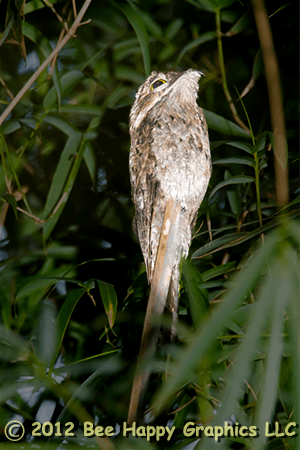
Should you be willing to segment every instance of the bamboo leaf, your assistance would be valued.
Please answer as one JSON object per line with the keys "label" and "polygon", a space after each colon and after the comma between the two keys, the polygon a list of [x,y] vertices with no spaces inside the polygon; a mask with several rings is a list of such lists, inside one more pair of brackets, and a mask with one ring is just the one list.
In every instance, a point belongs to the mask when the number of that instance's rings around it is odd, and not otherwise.
{"label": "bamboo leaf", "polygon": [[49,364],[49,371],[51,372],[55,363],[57,357],[59,353],[66,330],[67,326],[69,322],[74,309],[76,305],[80,299],[87,290],[85,286],[84,288],[75,289],[68,295],[61,309],[60,310],[55,323],[55,327],[57,335],[56,348],[54,349],[52,358]]}
{"label": "bamboo leaf", "polygon": [[255,178],[250,176],[244,175],[242,176],[233,176],[227,180],[225,180],[219,183],[218,184],[212,191],[209,197],[209,199],[220,189],[224,187],[229,185],[247,183],[254,182],[255,180]]}
{"label": "bamboo leaf", "polygon": [[[280,366],[283,350],[284,313],[287,302],[294,293],[292,293],[292,287],[290,278],[285,276],[285,270],[288,271],[287,257],[288,259],[291,255],[286,247],[282,253],[286,253],[287,258],[279,257],[277,264],[272,272],[270,268],[271,280],[273,284],[274,293],[271,297],[272,301],[272,311],[273,317],[269,342],[267,353],[267,359],[265,372],[257,410],[254,422],[261,430],[264,430],[266,422],[272,423],[274,408],[277,397],[277,389],[279,384]],[[266,438],[265,433],[260,433],[256,441],[257,447],[263,449],[266,442]]]}
{"label": "bamboo leaf", "polygon": [[[77,70],[73,70],[63,75],[60,79],[59,84],[60,82],[61,98],[67,95],[85,78],[82,72]],[[45,97],[43,104],[44,110],[48,110],[56,105],[57,95],[56,97],[57,92],[55,87],[52,87],[49,91]]]}
{"label": "bamboo leaf", "polygon": [[68,138],[62,152],[51,183],[42,217],[44,219],[49,215],[61,197],[67,178],[74,161],[74,157],[78,149],[82,137],[81,133],[74,133],[74,135]]}
{"label": "bamboo leaf", "polygon": [[[215,239],[197,250],[193,253],[192,258],[198,258],[204,255],[208,254],[227,248],[243,243],[250,239],[252,239],[257,236],[273,228],[286,221],[286,218],[282,217],[274,220],[251,232],[241,233],[234,233]],[[297,232],[297,225],[294,230]],[[299,214],[295,213],[295,218]]]}
{"label": "bamboo leaf", "polygon": [[95,186],[96,182],[96,177],[97,165],[96,156],[95,156],[93,148],[89,142],[87,142],[85,146],[84,156],[84,160],[88,169],[93,185]]}
{"label": "bamboo leaf", "polygon": [[221,265],[208,270],[202,273],[201,275],[204,281],[207,281],[214,278],[224,274],[230,272],[235,269],[236,264],[235,262],[232,262],[224,264]]}
{"label": "bamboo leaf", "polygon": [[84,153],[85,147],[85,143],[86,142],[82,141],[78,151],[75,156],[73,164],[65,186],[62,195],[58,204],[51,216],[46,222],[43,226],[43,238],[45,242],[50,235],[60,216],[68,199],[74,185],[79,168],[81,164]]}
{"label": "bamboo leaf", "polygon": [[216,38],[217,36],[215,31],[209,31],[204,33],[200,36],[192,41],[183,48],[179,54],[175,65],[178,65],[182,58],[188,51],[193,49],[196,48],[202,44],[210,41]]}
{"label": "bamboo leaf", "polygon": [[233,312],[247,297],[250,290],[253,289],[258,278],[263,272],[266,262],[270,259],[278,245],[278,235],[275,231],[266,241],[264,246],[262,246],[248,265],[235,279],[233,287],[226,295],[221,305],[212,316],[197,333],[187,348],[181,354],[177,359],[167,384],[157,393],[152,401],[153,411],[155,415],[165,407],[171,395],[185,383],[192,380],[194,376],[199,363],[206,355],[218,336],[224,328],[226,320],[230,318]]}
{"label": "bamboo leaf", "polygon": [[113,285],[110,284],[103,281],[97,280],[96,280],[99,288],[104,308],[108,318],[110,328],[112,329],[115,322],[116,315],[117,309],[117,298],[115,290]]}
{"label": "bamboo leaf", "polygon": [[[25,3],[24,12],[25,15],[38,10],[46,7],[46,4],[41,0],[33,0]],[[59,1],[57,0],[51,0],[51,4],[53,4],[53,5]]]}
{"label": "bamboo leaf", "polygon": [[47,115],[44,120],[44,122],[49,123],[49,124],[54,126],[64,133],[66,135],[75,137],[75,135],[79,133],[78,132],[72,125],[70,125],[66,119],[56,116]]}
{"label": "bamboo leaf", "polygon": [[223,158],[216,160],[213,161],[213,165],[216,165],[221,164],[219,165],[228,164],[238,164],[247,165],[253,167],[255,167],[255,163],[253,159],[254,158],[244,157],[230,157],[228,158]]}
{"label": "bamboo leaf", "polygon": [[[36,28],[32,25],[27,22],[22,22],[22,32],[26,37],[39,46],[39,51],[41,51],[45,59],[50,55],[52,51],[52,47],[50,43],[46,37]],[[60,84],[59,80],[59,76],[58,72],[57,65],[55,65],[54,70],[52,76],[54,84],[54,88],[53,89],[58,97],[61,98]]]}
{"label": "bamboo leaf", "polygon": [[251,135],[244,130],[233,122],[223,117],[212,112],[207,110],[203,110],[209,128],[210,128],[221,133],[251,139]]}
{"label": "bamboo leaf", "polygon": [[201,289],[197,286],[204,281],[203,280],[200,273],[191,261],[187,260],[183,260],[181,267],[182,267],[182,275],[185,287],[189,302],[189,305],[194,326],[197,329],[203,321],[209,308],[209,304],[207,296],[207,289]]}
{"label": "bamboo leaf", "polygon": [[1,198],[4,200],[12,206],[15,216],[16,220],[18,219],[18,215],[17,206],[16,198],[11,194],[7,194]]}
{"label": "bamboo leaf", "polygon": [[124,14],[133,28],[136,34],[140,44],[143,58],[146,76],[150,75],[151,66],[149,48],[149,40],[147,31],[144,24],[142,20],[136,11],[129,5],[124,4],[120,5],[118,2],[118,7]]}

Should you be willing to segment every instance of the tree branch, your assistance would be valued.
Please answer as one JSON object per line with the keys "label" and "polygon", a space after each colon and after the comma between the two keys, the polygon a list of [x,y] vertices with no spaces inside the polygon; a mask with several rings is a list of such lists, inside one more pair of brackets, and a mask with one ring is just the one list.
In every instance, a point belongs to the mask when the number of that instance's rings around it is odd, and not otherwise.
{"label": "tree branch", "polygon": [[144,324],[136,371],[133,383],[127,421],[129,426],[141,416],[150,376],[150,370],[143,371],[143,367],[145,363],[154,357],[159,334],[162,315],[166,304],[175,256],[176,248],[176,241],[178,233],[180,213],[180,205],[173,199],[169,199],[166,206],[163,225],[156,260]]}
{"label": "tree branch", "polygon": [[275,178],[277,203],[280,208],[286,205],[289,201],[288,171],[287,148],[284,114],[283,107],[278,63],[275,50],[269,21],[265,5],[263,0],[252,0],[253,7],[256,24],[264,61],[269,98],[271,119],[273,131],[275,138],[275,147],[274,151],[275,155],[274,161],[275,169]]}
{"label": "tree branch", "polygon": [[0,117],[0,126],[8,116],[24,95],[38,77],[52,60],[72,37],[74,36],[79,25],[82,19],[92,0],[85,0],[85,1],[76,19],[64,38],[61,42],[59,42],[55,48],[45,61],[41,65],[37,70],[30,78],[27,82],[4,111]]}

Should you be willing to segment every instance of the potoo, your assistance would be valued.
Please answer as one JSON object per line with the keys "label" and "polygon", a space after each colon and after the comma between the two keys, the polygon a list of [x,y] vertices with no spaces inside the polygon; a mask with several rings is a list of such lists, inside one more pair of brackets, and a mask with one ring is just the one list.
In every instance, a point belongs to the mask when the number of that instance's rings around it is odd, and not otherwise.
{"label": "potoo", "polygon": [[[206,192],[212,170],[207,126],[202,109],[197,105],[198,81],[202,72],[190,69],[184,72],[152,73],[137,91],[130,115],[130,132],[131,138],[130,161],[130,175],[133,201],[135,206],[134,229],[140,244],[146,267],[148,281],[151,286],[149,303],[154,284],[158,284],[153,307],[157,314],[162,312],[166,308],[171,314],[176,324],[179,283],[179,265],[181,256],[187,257],[191,240],[191,236],[196,222],[198,209]],[[157,269],[158,265],[163,273],[163,279],[158,282],[156,278],[161,276]],[[143,334],[147,325],[151,318],[146,315]],[[143,335],[140,354],[143,346]]]}

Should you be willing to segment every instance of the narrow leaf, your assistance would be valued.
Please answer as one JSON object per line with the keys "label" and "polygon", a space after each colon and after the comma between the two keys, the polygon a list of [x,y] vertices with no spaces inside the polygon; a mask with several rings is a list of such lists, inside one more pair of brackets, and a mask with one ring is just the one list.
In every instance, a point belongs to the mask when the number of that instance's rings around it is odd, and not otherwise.
{"label": "narrow leaf", "polygon": [[[74,70],[67,73],[60,78],[61,96],[65,96],[69,93],[85,78],[81,71]],[[44,109],[47,110],[54,107],[56,104],[57,99],[56,92],[56,88],[52,87],[49,91],[45,97],[43,104]]]}
{"label": "narrow leaf", "polygon": [[69,137],[60,156],[60,158],[54,174],[50,188],[48,194],[44,211],[42,217],[45,219],[51,212],[59,200],[62,194],[63,189],[70,170],[73,164],[74,160],[73,156],[75,156],[77,152],[80,143],[81,137],[81,133],[74,133],[74,136]]}
{"label": "narrow leaf", "polygon": [[192,41],[183,48],[180,53],[176,61],[175,65],[178,65],[184,55],[190,50],[196,48],[202,44],[206,42],[210,41],[216,38],[217,36],[216,32],[214,31],[209,31],[204,33],[200,36]]}
{"label": "narrow leaf", "polygon": [[84,156],[84,160],[88,169],[93,185],[95,186],[96,182],[96,178],[97,164],[96,157],[93,149],[90,143],[88,141],[85,146]]}
{"label": "narrow leaf", "polygon": [[118,4],[119,9],[124,13],[134,30],[136,34],[140,44],[143,58],[146,76],[150,76],[150,70],[151,64],[150,62],[149,43],[148,33],[142,20],[136,11],[129,5],[122,5]]}
{"label": "narrow leaf", "polygon": [[182,265],[182,275],[185,287],[186,292],[188,297],[191,314],[195,329],[197,329],[200,325],[204,319],[209,308],[209,304],[207,296],[207,289],[201,289],[197,286],[204,281],[203,280],[199,271],[191,261],[187,260],[183,260]]}
{"label": "narrow leaf", "polygon": [[55,363],[57,357],[60,350],[65,333],[68,324],[74,309],[76,305],[80,299],[87,289],[85,288],[79,288],[81,289],[76,289],[71,292],[67,297],[61,309],[60,310],[55,323],[55,327],[57,334],[56,349],[54,350],[52,358],[49,364],[49,371],[51,372]]}
{"label": "narrow leaf", "polygon": [[[277,398],[277,389],[279,384],[280,366],[283,350],[284,313],[286,304],[292,294],[292,287],[290,278],[285,276],[285,271],[288,271],[288,266],[282,257],[278,261],[276,266],[273,271],[269,270],[272,275],[272,281],[274,285],[274,294],[272,297],[272,310],[273,316],[270,339],[267,354],[267,359],[266,368],[259,401],[258,408],[254,422],[260,429],[264,430],[265,424],[267,422],[271,423],[272,421],[275,403]],[[263,449],[266,442],[265,432],[260,434],[256,442],[257,447]]]}
{"label": "narrow leaf", "polygon": [[237,136],[245,138],[251,139],[251,135],[244,130],[236,124],[229,120],[210,111],[203,110],[209,128],[210,128],[221,133]]}
{"label": "narrow leaf", "polygon": [[5,199],[4,200],[12,206],[16,220],[18,219],[17,204],[15,196],[11,194],[7,194],[1,198]]}
{"label": "narrow leaf", "polygon": [[74,162],[60,200],[51,217],[43,226],[43,238],[45,242],[50,235],[60,216],[68,199],[73,187],[79,168],[81,164],[85,148],[85,143],[86,142],[82,141],[79,150],[74,158]]}
{"label": "narrow leaf", "polygon": [[108,318],[110,328],[112,329],[115,321],[117,309],[117,298],[115,290],[113,285],[110,284],[99,280],[95,280],[97,281],[101,296],[104,308]]}
{"label": "narrow leaf", "polygon": [[209,200],[217,191],[225,186],[231,185],[235,184],[248,183],[255,181],[255,178],[250,176],[244,175],[242,176],[234,176],[227,180],[225,180],[219,183],[212,191],[209,197]]}
{"label": "narrow leaf", "polygon": [[212,316],[197,333],[188,347],[182,352],[175,365],[172,374],[165,385],[155,396],[152,402],[154,406],[152,411],[155,415],[164,408],[172,394],[183,384],[193,379],[199,363],[206,355],[218,336],[224,328],[224,323],[245,299],[249,295],[249,291],[255,286],[257,279],[263,271],[268,260],[270,259],[278,244],[278,234],[274,233],[265,241],[265,245],[261,247],[249,264],[235,279],[233,287],[226,295],[221,305]]}
{"label": "narrow leaf", "polygon": [[229,158],[223,158],[216,160],[213,161],[214,166],[215,165],[220,164],[240,164],[247,165],[253,167],[255,167],[255,163],[253,159],[254,158],[246,157],[231,157]]}

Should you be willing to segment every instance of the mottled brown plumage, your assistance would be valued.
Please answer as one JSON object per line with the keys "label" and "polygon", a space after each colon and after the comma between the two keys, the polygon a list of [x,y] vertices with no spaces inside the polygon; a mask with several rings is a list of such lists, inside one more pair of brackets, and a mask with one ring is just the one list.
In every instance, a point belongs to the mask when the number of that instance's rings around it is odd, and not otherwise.
{"label": "mottled brown plumage", "polygon": [[[131,138],[130,161],[130,176],[132,188],[132,195],[135,207],[134,229],[140,244],[146,266],[148,280],[151,287],[137,367],[142,366],[143,356],[146,352],[153,357],[158,336],[159,327],[153,325],[153,316],[159,316],[167,308],[173,318],[172,338],[175,334],[179,285],[179,263],[182,256],[187,257],[191,240],[191,236],[197,217],[197,212],[205,194],[211,174],[211,161],[207,126],[202,109],[197,105],[198,81],[202,72],[191,69],[181,73],[173,72],[164,73],[153,72],[137,91],[130,115],[130,132]],[[128,422],[132,423],[140,415],[150,373],[137,370],[137,374],[134,381],[129,409]]]}
{"label": "mottled brown plumage", "polygon": [[[165,73],[153,72],[139,89],[136,95],[130,116],[131,149],[130,154],[130,173],[133,199],[135,206],[134,229],[139,240],[146,265],[148,280],[151,285],[164,215],[166,200],[172,198],[179,202],[181,206],[179,232],[176,245],[176,255],[173,268],[172,281],[172,292],[169,296],[168,303],[173,302],[176,311],[177,299],[173,297],[178,295],[179,265],[181,255],[187,256],[193,230],[197,216],[197,212],[205,194],[211,173],[211,162],[207,126],[202,109],[197,105],[198,81],[202,73],[193,69],[182,73],[172,72]],[[174,309],[169,303],[169,308]]]}

